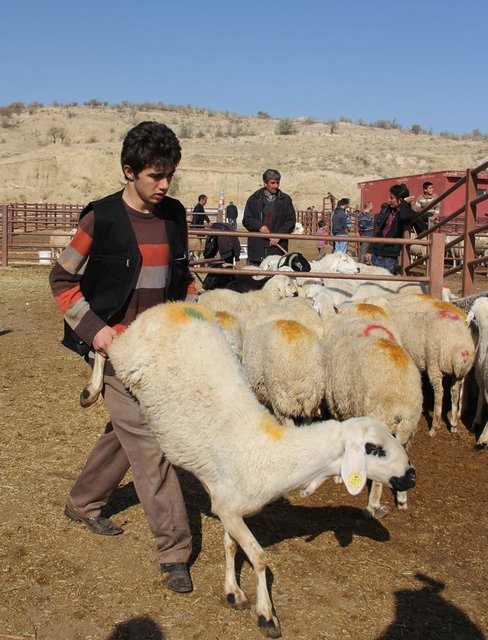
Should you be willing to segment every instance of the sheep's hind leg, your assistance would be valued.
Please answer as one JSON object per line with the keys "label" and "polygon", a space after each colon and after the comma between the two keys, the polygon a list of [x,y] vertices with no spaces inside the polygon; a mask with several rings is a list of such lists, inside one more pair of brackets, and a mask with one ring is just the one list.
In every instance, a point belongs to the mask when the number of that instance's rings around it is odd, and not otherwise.
{"label": "sheep's hind leg", "polygon": [[462,399],[463,388],[464,378],[459,380],[455,380],[451,387],[451,411],[448,417],[451,428],[451,433],[457,433],[458,431],[457,426],[458,422],[458,418],[460,414],[460,410]]}
{"label": "sheep's hind leg", "polygon": [[106,358],[99,353],[95,353],[94,363],[90,381],[80,394],[80,403],[81,407],[85,408],[93,404],[98,398],[103,387],[104,367],[105,369]]}
{"label": "sheep's hind leg", "polygon": [[272,638],[277,638],[281,637],[281,631],[278,619],[274,614],[273,609],[266,582],[266,569],[265,554],[262,548],[257,541],[240,516],[233,514],[218,512],[218,515],[223,525],[226,532],[236,541],[247,556],[252,565],[255,572],[257,589],[256,608],[259,629],[264,636]]}
{"label": "sheep's hind leg", "polygon": [[380,519],[385,516],[388,512],[387,508],[383,505],[381,505],[382,488],[382,484],[376,481],[372,481],[369,490],[369,495],[368,504],[366,510],[367,514],[372,517],[376,519]]}
{"label": "sheep's hind leg", "polygon": [[429,434],[432,438],[437,433],[441,424],[442,418],[443,390],[443,386],[442,373],[438,367],[435,367],[428,370],[428,376],[434,392],[434,407],[432,425]]}
{"label": "sheep's hind leg", "polygon": [[227,531],[224,531],[224,546],[226,562],[226,569],[224,590],[226,601],[234,608],[239,610],[249,608],[250,605],[245,593],[239,586],[237,582],[235,570],[235,557],[237,549],[237,544]]}

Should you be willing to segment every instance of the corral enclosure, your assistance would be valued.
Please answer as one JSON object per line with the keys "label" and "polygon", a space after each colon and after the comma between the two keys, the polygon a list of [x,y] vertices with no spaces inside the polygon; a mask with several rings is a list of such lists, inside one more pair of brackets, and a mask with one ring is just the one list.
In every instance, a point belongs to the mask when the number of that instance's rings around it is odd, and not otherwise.
{"label": "corral enclosure", "polygon": [[[0,585],[0,638],[49,640],[182,640],[187,638],[248,640],[262,638],[249,611],[235,612],[223,603],[224,560],[221,525],[210,513],[207,495],[196,480],[182,472],[181,477],[194,537],[192,574],[196,590],[185,597],[167,592],[160,585],[152,538],[128,475],[111,504],[114,520],[125,528],[125,534],[113,539],[95,536],[63,516],[64,498],[107,418],[102,404],[82,411],[77,400],[87,376],[86,364],[60,345],[62,323],[48,289],[48,268],[23,266],[0,270],[0,345],[2,380],[1,472],[2,504],[0,527],[2,579]],[[411,458],[418,475],[418,486],[409,493],[409,511],[395,512],[391,494],[384,492],[389,515],[380,522],[363,517],[365,492],[354,498],[330,479],[307,500],[292,494],[270,506],[248,523],[269,556],[271,592],[285,639],[314,639],[397,640],[404,639],[465,640],[485,638],[488,632],[485,583],[488,564],[485,541],[488,522],[485,499],[488,476],[488,452],[474,450],[474,435],[465,427],[455,436],[444,429],[431,440],[424,416],[412,444]],[[254,574],[240,555],[241,584],[254,604],[255,600]],[[457,293],[458,280],[446,283]]]}
{"label": "corral enclosure", "polygon": [[[388,201],[389,189],[392,185],[403,183],[407,186],[410,192],[416,199],[422,195],[422,184],[427,181],[432,182],[436,195],[440,195],[451,187],[465,175],[465,171],[439,171],[413,175],[400,176],[358,183],[361,194],[361,208],[368,201],[372,201],[375,212],[379,211],[383,202]],[[453,193],[450,197],[440,203],[440,217],[444,218],[453,213],[460,207],[465,204],[466,196],[466,186],[464,185]],[[488,173],[478,173],[477,196],[481,196],[488,192]],[[477,218],[479,223],[483,224],[488,214],[488,204],[486,201],[477,207]],[[465,217],[463,211],[459,218]]]}

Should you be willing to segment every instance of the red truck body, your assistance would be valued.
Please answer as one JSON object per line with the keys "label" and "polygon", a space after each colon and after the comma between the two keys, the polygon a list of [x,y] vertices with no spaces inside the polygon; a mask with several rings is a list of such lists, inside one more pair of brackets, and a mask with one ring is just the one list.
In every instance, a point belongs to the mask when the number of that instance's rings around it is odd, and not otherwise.
{"label": "red truck body", "polygon": [[[383,203],[389,200],[389,188],[395,184],[405,183],[411,194],[417,198],[423,193],[422,183],[429,181],[433,184],[435,195],[440,195],[466,175],[466,171],[442,171],[406,176],[402,176],[358,183],[361,193],[361,209],[366,201],[373,201],[373,213],[378,213]],[[452,213],[465,204],[466,188],[464,184],[462,187],[456,190],[440,203],[440,218],[445,217]],[[478,178],[478,196],[482,195],[488,191],[488,173],[479,173]],[[485,223],[488,213],[488,201],[483,201],[477,208],[477,218]],[[459,216],[464,217],[464,213]]]}

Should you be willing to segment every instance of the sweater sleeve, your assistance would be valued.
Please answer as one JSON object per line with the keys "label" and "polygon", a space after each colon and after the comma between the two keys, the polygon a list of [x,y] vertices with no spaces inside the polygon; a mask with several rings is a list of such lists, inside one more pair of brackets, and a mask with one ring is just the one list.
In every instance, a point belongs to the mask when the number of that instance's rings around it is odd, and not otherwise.
{"label": "sweater sleeve", "polygon": [[93,210],[81,219],[75,235],[52,268],[49,278],[52,293],[59,309],[67,323],[86,344],[91,345],[94,337],[106,324],[91,309],[81,290],[80,282],[91,248],[93,239],[94,217]]}

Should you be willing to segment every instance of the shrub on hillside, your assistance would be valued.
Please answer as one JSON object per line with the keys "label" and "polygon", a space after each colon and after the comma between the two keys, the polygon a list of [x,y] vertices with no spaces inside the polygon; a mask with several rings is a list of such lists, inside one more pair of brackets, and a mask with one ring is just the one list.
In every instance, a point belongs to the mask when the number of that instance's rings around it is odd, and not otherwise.
{"label": "shrub on hillside", "polygon": [[279,135],[291,135],[296,133],[295,123],[290,119],[286,118],[287,119],[281,119],[278,123],[276,129],[276,133]]}

